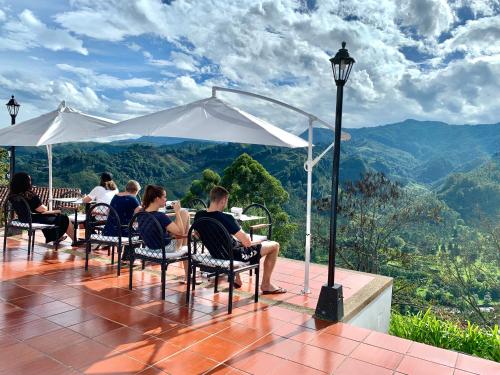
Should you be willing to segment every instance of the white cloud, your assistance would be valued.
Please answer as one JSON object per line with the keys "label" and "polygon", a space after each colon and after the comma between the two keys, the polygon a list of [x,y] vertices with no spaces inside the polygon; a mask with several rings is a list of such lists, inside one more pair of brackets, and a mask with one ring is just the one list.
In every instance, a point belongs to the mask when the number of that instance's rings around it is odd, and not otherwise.
{"label": "white cloud", "polygon": [[[100,72],[100,55],[93,55],[95,66],[60,60],[58,67],[72,79],[68,80],[79,93],[86,87],[103,95],[107,89],[126,90],[120,98],[116,92],[103,99],[111,112],[124,117],[147,110],[152,111],[210,96],[212,85],[230,86],[280,99],[333,122],[335,95],[335,88],[328,59],[336,52],[343,39],[356,62],[345,91],[344,126],[356,126],[395,122],[409,117],[457,122],[497,122],[499,112],[495,93],[499,81],[494,77],[500,63],[498,46],[499,0],[459,0],[447,2],[443,0],[331,0],[317,1],[315,9],[305,11],[303,0],[213,0],[209,2],[177,0],[167,4],[158,0],[126,2],[118,0],[71,0],[69,10],[55,15],[54,20],[66,30],[90,43],[99,40],[99,45],[121,46],[138,61],[135,52],[142,52],[145,60],[143,66],[135,65],[126,79]],[[298,130],[305,125],[302,119],[286,111],[235,95],[222,94],[232,103],[281,125]],[[457,27],[459,10],[466,6],[477,18]],[[156,79],[135,77],[133,72],[156,70]],[[460,74],[474,74],[469,85]]]}
{"label": "white cloud", "polygon": [[446,0],[406,0],[400,2],[400,15],[403,25],[414,27],[420,35],[427,37],[437,37],[442,33],[449,30],[455,19],[455,15],[452,9]]}
{"label": "white cloud", "polygon": [[[106,113],[107,109],[106,103],[100,100],[96,93],[90,87],[82,86],[70,81],[45,79],[36,75],[22,74],[18,73],[15,79],[9,78],[0,73],[0,87],[16,93],[16,97],[21,100],[22,109],[18,120],[21,121],[50,111],[55,109],[63,99],[70,106],[83,111],[88,111],[97,115],[102,115]],[[36,110],[32,107],[27,113],[25,104],[30,104],[38,109]],[[30,103],[26,103],[20,98],[33,98]]]}
{"label": "white cloud", "polygon": [[152,86],[154,83],[146,79],[138,78],[122,79],[105,74],[97,74],[92,70],[87,68],[77,67],[66,64],[57,64],[58,68],[64,71],[71,72],[79,76],[82,82],[92,87],[97,88],[122,89],[127,88]]}
{"label": "white cloud", "polygon": [[73,36],[65,30],[50,28],[42,22],[29,10],[26,9],[19,14],[18,18],[7,21],[2,27],[2,39],[0,39],[0,50],[12,50],[23,51],[30,48],[41,47],[55,51],[66,50],[77,52],[83,55],[88,55],[87,49],[83,47],[83,42]]}
{"label": "white cloud", "polygon": [[452,37],[445,41],[442,45],[441,53],[451,53],[455,51],[461,51],[469,57],[474,58],[482,56],[487,56],[500,55],[500,15],[497,15],[469,21],[466,24],[455,29],[452,34]]}
{"label": "white cloud", "polygon": [[192,72],[198,71],[197,64],[196,60],[191,56],[187,54],[180,52],[174,51],[170,53],[170,60],[162,59],[155,59],[151,53],[147,51],[143,51],[143,56],[145,57],[148,64],[153,66],[162,67],[170,66],[180,70]]}

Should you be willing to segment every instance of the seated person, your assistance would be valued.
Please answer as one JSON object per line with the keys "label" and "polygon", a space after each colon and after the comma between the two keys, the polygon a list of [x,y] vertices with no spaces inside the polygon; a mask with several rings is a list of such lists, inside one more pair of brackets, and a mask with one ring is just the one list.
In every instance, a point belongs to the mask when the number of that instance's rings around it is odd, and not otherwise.
{"label": "seated person", "polygon": [[108,217],[103,231],[103,235],[108,236],[121,236],[125,237],[128,236],[128,225],[134,214],[140,210],[140,204],[137,198],[137,195],[141,187],[138,182],[134,180],[130,180],[127,184],[124,192],[119,193],[114,196],[109,205],[114,208],[119,217],[122,228],[119,232],[117,225],[114,221],[112,216]]}
{"label": "seated person", "polygon": [[[167,252],[175,252],[187,244],[187,233],[189,229],[189,214],[186,210],[182,210],[179,200],[172,203],[176,218],[172,221],[165,213],[159,212],[159,208],[165,208],[167,200],[166,190],[163,187],[155,185],[148,185],[145,189],[142,206],[145,212],[149,212],[157,219],[161,226],[163,231],[165,250]],[[154,235],[154,231],[147,231],[147,225],[144,216],[138,220],[139,227],[138,229],[144,242],[149,249],[161,249],[160,241]],[[187,261],[183,261],[186,274],[188,270]]]}
{"label": "seated person", "polygon": [[[258,261],[261,257],[265,257],[264,264],[264,268],[261,286],[262,294],[278,294],[288,292],[284,289],[276,286],[271,282],[271,275],[275,266],[279,250],[279,243],[272,241],[264,241],[260,243],[260,246],[256,246],[256,242],[252,242],[249,235],[245,233],[232,215],[223,212],[227,205],[229,193],[226,189],[220,186],[215,186],[210,193],[210,204],[206,211],[199,211],[194,218],[195,221],[200,218],[205,217],[216,219],[225,227],[228,232],[236,238],[233,244],[233,248],[234,260],[242,261],[251,263]],[[243,285],[239,274],[237,274],[235,280],[235,287],[239,288]]]}
{"label": "seated person", "polygon": [[[51,242],[60,242],[67,238],[66,233],[73,241],[73,225],[67,216],[62,214],[60,210],[55,210],[49,211],[47,207],[43,205],[39,196],[32,191],[32,183],[30,175],[24,172],[19,172],[14,175],[10,184],[10,188],[9,197],[18,194],[23,196],[27,201],[32,214],[32,222],[44,224],[56,225],[58,228],[44,229],[42,231],[46,239],[46,243]],[[13,207],[18,216],[22,216],[26,209],[24,204],[13,201]],[[20,221],[27,221],[29,218],[18,217]]]}
{"label": "seated person", "polygon": [[93,201],[97,203],[103,203],[110,204],[112,199],[118,192],[117,186],[113,180],[112,174],[107,172],[103,172],[100,177],[100,182],[99,186],[94,187],[90,193],[81,199],[85,203],[89,203]]}

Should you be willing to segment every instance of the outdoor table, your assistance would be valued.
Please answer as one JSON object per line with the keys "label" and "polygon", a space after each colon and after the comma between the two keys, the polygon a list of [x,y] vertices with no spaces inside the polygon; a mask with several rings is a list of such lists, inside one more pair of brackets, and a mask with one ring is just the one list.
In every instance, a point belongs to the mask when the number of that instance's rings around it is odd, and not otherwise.
{"label": "outdoor table", "polygon": [[266,218],[261,216],[249,215],[243,214],[237,215],[231,212],[224,212],[226,213],[233,216],[235,219],[241,223],[246,222],[255,221],[263,219],[265,219]]}
{"label": "outdoor table", "polygon": [[[52,198],[51,200],[54,202],[64,203],[68,204],[77,205],[85,205],[85,220],[89,208],[91,203],[95,203],[94,201],[90,202],[87,203],[83,202],[82,198],[67,197],[65,198]],[[78,225],[78,209],[73,207],[68,207],[66,208],[73,209],[75,214],[74,219],[74,226]],[[77,245],[81,244],[85,242],[85,238],[76,238],[76,236],[73,242],[73,245]],[[78,229],[74,232],[78,233]]]}

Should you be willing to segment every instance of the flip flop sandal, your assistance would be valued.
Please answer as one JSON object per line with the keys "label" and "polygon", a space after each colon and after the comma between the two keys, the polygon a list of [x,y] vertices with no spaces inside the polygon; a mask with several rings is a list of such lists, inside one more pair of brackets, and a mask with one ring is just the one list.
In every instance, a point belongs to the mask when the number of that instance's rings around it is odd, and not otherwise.
{"label": "flip flop sandal", "polygon": [[282,294],[287,293],[287,290],[281,287],[278,287],[277,289],[270,291],[263,291],[262,294],[265,295],[278,294]]}

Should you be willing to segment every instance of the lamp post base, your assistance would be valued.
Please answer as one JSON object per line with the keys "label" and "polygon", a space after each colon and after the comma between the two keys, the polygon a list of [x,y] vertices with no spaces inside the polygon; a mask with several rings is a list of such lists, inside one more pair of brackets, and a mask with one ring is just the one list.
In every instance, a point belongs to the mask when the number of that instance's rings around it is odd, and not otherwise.
{"label": "lamp post base", "polygon": [[342,285],[338,284],[334,284],[331,288],[326,284],[322,286],[319,298],[315,312],[315,317],[319,319],[335,322],[342,321],[344,314]]}

